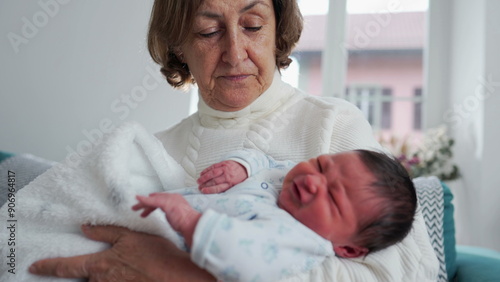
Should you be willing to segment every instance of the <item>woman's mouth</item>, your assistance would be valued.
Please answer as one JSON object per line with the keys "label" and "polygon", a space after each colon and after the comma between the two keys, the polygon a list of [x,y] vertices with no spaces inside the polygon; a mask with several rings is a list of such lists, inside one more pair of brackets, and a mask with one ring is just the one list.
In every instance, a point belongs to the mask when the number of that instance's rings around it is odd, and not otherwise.
{"label": "woman's mouth", "polygon": [[226,79],[232,81],[241,81],[247,78],[248,77],[250,76],[248,75],[228,75],[226,76],[222,76]]}

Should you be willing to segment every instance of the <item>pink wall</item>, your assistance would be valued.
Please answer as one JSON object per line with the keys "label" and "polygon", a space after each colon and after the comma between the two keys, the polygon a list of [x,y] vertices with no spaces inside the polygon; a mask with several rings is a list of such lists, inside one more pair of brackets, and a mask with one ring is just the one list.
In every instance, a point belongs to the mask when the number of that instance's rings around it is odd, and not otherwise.
{"label": "pink wall", "polygon": [[[356,56],[350,56],[348,66],[348,70],[346,82],[347,86],[354,83],[371,83],[381,85],[382,87],[391,88],[393,97],[413,97],[416,88],[422,88],[423,83],[422,64],[422,59],[421,55],[414,54],[410,55],[395,54],[384,54],[382,55],[368,56],[364,55]],[[402,101],[393,104],[392,111],[392,134],[405,134],[413,130],[414,104],[408,101]]]}
{"label": "pink wall", "polygon": [[[380,53],[370,53],[365,52],[352,55],[349,58],[346,86],[353,84],[372,84],[379,85],[385,88],[391,88],[393,97],[413,97],[416,88],[422,88],[423,83],[422,64],[422,57],[420,52],[392,53],[388,52]],[[404,101],[393,103],[392,110],[392,127],[389,133],[402,136],[414,131],[413,127],[414,107],[412,102]],[[308,69],[301,68],[300,73],[301,76],[307,76],[308,81],[307,85],[300,86],[308,93],[314,95],[320,95],[321,91],[321,75],[320,56],[317,56],[318,59],[312,59],[307,63]]]}

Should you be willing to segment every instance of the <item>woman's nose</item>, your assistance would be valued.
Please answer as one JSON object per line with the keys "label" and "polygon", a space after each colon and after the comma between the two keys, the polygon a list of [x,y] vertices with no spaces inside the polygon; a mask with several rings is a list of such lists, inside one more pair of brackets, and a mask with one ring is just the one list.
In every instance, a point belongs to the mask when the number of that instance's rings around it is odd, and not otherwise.
{"label": "woman's nose", "polygon": [[242,36],[241,31],[228,30],[225,44],[226,44],[224,52],[222,56],[222,60],[233,67],[237,66],[241,62],[246,59],[248,55],[246,51],[246,45],[244,36]]}

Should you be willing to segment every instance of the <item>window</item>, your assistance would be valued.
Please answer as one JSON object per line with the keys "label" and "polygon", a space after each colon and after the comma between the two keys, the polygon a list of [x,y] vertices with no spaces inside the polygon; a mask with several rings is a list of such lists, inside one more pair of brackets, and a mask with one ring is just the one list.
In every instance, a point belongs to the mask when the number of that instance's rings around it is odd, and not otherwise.
{"label": "window", "polygon": [[392,90],[385,87],[382,91],[382,97],[381,101],[382,105],[381,118],[381,129],[391,129],[392,123]]}
{"label": "window", "polygon": [[361,85],[351,85],[346,90],[346,99],[361,109],[367,119],[375,130],[390,130],[392,123],[392,107],[393,101],[392,94],[392,90],[388,88],[383,88],[379,86]]}
{"label": "window", "polygon": [[298,83],[297,87],[312,95],[322,95],[322,57],[325,44],[324,35],[326,31],[326,13],[328,12],[329,0],[298,0],[299,5],[301,12],[304,17],[304,28],[298,46],[293,53],[293,61],[289,68],[291,68],[296,64],[300,65],[299,72]]}
{"label": "window", "polygon": [[416,130],[422,130],[422,88],[416,88],[414,92],[414,102],[413,123],[413,128]]}
{"label": "window", "polygon": [[282,80],[287,83],[294,87],[298,87],[299,85],[299,79],[300,75],[299,72],[300,68],[300,64],[297,59],[293,56],[289,56],[291,57],[293,63],[289,65],[289,67],[284,70],[281,71],[282,76]]}
{"label": "window", "polygon": [[[428,4],[427,0],[400,0],[396,1],[378,0],[339,0],[335,1],[319,0],[300,0],[299,4],[304,15],[305,25],[301,39],[293,54],[300,64],[298,87],[311,95],[342,96],[359,106],[375,130],[381,130],[399,136],[416,133],[422,129],[422,94],[416,94],[416,88],[422,93],[423,77],[423,53],[425,34],[425,20]],[[345,23],[341,20],[332,24],[329,19],[337,20],[339,13],[334,16],[327,14],[328,2],[344,7]],[[344,87],[345,91],[335,91],[330,83]],[[335,53],[335,62],[328,62],[327,58],[329,53]],[[325,61],[330,66],[335,66],[335,71],[329,72],[325,65]],[[339,25],[344,25],[345,34],[338,30]],[[331,12],[340,13],[337,6]],[[328,36],[340,36],[333,40]],[[344,72],[337,72],[338,68]]]}

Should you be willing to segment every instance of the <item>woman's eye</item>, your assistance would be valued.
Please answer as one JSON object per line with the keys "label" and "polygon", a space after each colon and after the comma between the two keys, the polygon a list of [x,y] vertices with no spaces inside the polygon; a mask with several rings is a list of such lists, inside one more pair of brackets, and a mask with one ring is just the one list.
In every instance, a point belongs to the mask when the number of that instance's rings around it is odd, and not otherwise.
{"label": "woman's eye", "polygon": [[259,31],[262,27],[263,26],[256,26],[254,27],[245,27],[245,29],[253,32]]}
{"label": "woman's eye", "polygon": [[201,32],[199,33],[201,37],[209,38],[214,36],[220,33],[222,31],[220,30],[221,29],[209,32]]}
{"label": "woman's eye", "polygon": [[218,34],[220,32],[218,29],[217,31],[206,33],[200,33],[200,36],[205,38],[209,38],[214,36]]}

